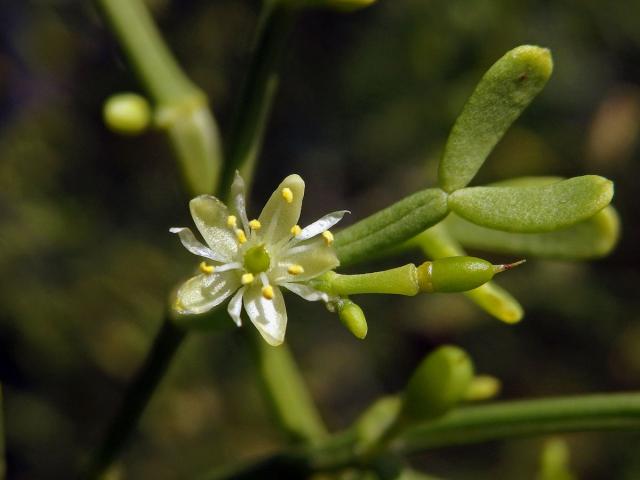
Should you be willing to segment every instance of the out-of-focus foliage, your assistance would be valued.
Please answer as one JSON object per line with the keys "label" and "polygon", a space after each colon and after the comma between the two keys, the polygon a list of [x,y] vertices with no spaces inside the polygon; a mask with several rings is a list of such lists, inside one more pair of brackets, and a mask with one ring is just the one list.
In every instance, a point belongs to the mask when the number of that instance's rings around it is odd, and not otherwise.
{"label": "out-of-focus foliage", "polygon": [[[259,206],[284,174],[298,172],[308,181],[303,222],[347,205],[358,219],[436,181],[436,163],[451,125],[482,73],[502,54],[520,43],[538,44],[552,49],[556,71],[546,88],[488,158],[472,185],[516,176],[548,174],[571,176],[592,172],[614,180],[624,237],[612,256],[591,265],[532,261],[503,280],[526,308],[525,320],[513,328],[496,322],[459,296],[429,295],[389,302],[382,297],[355,299],[368,313],[368,339],[357,341],[332,315],[292,298],[288,336],[316,400],[331,428],[348,425],[372,399],[400,388],[424,353],[442,342],[463,344],[479,370],[502,380],[504,398],[640,388],[640,303],[637,297],[640,226],[637,210],[640,102],[640,3],[433,0],[380,0],[370,8],[351,15],[317,11],[304,16],[293,37],[256,181],[255,204]],[[187,196],[181,192],[171,150],[162,135],[150,133],[134,138],[116,137],[101,122],[102,103],[116,91],[141,91],[87,2],[33,1],[4,3],[0,8],[0,324],[0,381],[4,387],[8,466],[16,478],[62,478],[80,454],[95,445],[159,323],[168,290],[192,272],[180,246],[167,232],[168,226],[186,223]],[[280,444],[265,413],[241,337],[232,331],[193,337],[184,345],[124,458],[128,478],[184,479],[219,463],[270,451]],[[227,130],[256,22],[256,1],[155,0],[151,3],[170,44],[196,83],[207,92],[223,131]],[[416,460],[416,466],[449,478],[520,478],[535,475],[540,438],[432,453]],[[572,471],[580,478],[637,478],[640,474],[638,434],[570,435]]]}

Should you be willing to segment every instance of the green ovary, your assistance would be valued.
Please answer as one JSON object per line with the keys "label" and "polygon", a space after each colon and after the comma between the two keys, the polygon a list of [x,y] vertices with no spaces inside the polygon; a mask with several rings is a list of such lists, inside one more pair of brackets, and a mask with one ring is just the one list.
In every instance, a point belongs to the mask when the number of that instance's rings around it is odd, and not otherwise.
{"label": "green ovary", "polygon": [[267,271],[270,265],[270,257],[263,244],[248,249],[244,255],[244,268],[249,272],[255,274]]}

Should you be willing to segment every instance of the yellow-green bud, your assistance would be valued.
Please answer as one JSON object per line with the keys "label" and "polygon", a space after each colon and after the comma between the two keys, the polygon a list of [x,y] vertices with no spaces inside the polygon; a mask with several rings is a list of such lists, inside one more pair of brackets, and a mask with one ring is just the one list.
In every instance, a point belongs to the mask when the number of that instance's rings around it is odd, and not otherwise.
{"label": "yellow-green bud", "polygon": [[338,311],[339,317],[342,322],[354,336],[360,339],[364,339],[366,337],[368,330],[367,322],[363,310],[355,303],[348,299],[341,299],[338,305]]}
{"label": "yellow-green bud", "polygon": [[103,109],[103,119],[108,128],[117,133],[128,135],[136,135],[141,133],[146,130],[151,121],[151,110],[149,104],[145,98],[135,93],[121,93],[111,96],[105,103]]}
{"label": "yellow-green bud", "polygon": [[490,399],[498,395],[501,389],[501,381],[495,377],[487,375],[480,375],[473,378],[465,394],[465,400],[470,401],[481,401]]}
{"label": "yellow-green bud", "polygon": [[408,420],[423,420],[441,416],[458,404],[464,397],[474,376],[474,369],[472,361],[466,352],[456,346],[442,346],[427,356],[417,368],[410,379],[404,393],[403,417]]}

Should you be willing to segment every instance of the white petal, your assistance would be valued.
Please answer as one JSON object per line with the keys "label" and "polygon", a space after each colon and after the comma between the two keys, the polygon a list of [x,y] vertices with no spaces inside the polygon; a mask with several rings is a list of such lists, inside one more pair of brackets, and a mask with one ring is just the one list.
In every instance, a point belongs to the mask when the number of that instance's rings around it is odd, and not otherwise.
{"label": "white petal", "polygon": [[219,254],[216,254],[209,248],[198,241],[190,229],[185,227],[174,227],[169,230],[172,233],[178,234],[182,244],[188,251],[196,255],[220,262],[225,262],[229,259]]}
{"label": "white petal", "polygon": [[227,310],[229,314],[238,327],[240,327],[242,323],[241,317],[242,301],[243,296],[246,287],[242,286],[236,293],[229,302]]}
{"label": "white petal", "polygon": [[237,272],[225,272],[223,273],[203,274],[193,277],[185,282],[178,291],[176,308],[180,313],[187,314],[198,314],[206,312],[221,303],[235,291],[240,285],[240,281]]}
{"label": "white petal", "polygon": [[[280,258],[278,264],[278,269],[274,274],[275,278],[280,282],[284,281],[298,282],[305,281],[320,275],[339,266],[339,261],[333,248],[325,243],[323,239],[318,238],[296,246],[284,252]],[[294,276],[287,273],[287,267],[294,264],[303,267],[304,272]]]}
{"label": "white petal", "polygon": [[287,315],[284,301],[280,288],[274,287],[274,297],[270,300],[264,298],[262,294],[262,287],[259,285],[253,285],[246,290],[243,296],[245,309],[251,320],[267,343],[273,346],[280,345],[284,340],[287,321]]}
{"label": "white petal", "polygon": [[290,291],[298,295],[304,299],[308,301],[317,301],[321,300],[327,302],[329,301],[329,297],[327,293],[317,290],[307,285],[299,283],[283,283],[279,285],[285,288]]}
{"label": "white petal", "polygon": [[245,184],[243,179],[240,175],[238,171],[236,171],[234,180],[231,186],[230,191],[235,211],[240,218],[242,225],[241,225],[244,230],[246,235],[249,235],[249,222],[246,211],[245,188]]}
{"label": "white petal", "polygon": [[215,197],[208,195],[201,195],[191,200],[189,204],[192,216],[197,227],[208,245],[215,254],[225,258],[225,262],[231,260],[236,253],[238,248],[236,238],[234,233],[227,225],[227,221],[229,213],[227,207]]}
{"label": "white petal", "polygon": [[[265,205],[259,217],[259,220],[263,227],[264,231],[262,237],[266,243],[273,244],[278,242],[291,236],[291,228],[296,225],[299,219],[304,195],[305,184],[300,176],[294,174],[285,178],[271,196]],[[283,196],[283,189],[289,189],[292,195],[290,204]]]}
{"label": "white petal", "polygon": [[351,213],[347,210],[342,210],[329,213],[306,227],[302,230],[300,234],[294,237],[293,242],[299,242],[313,237],[329,229],[340,221],[346,213]]}

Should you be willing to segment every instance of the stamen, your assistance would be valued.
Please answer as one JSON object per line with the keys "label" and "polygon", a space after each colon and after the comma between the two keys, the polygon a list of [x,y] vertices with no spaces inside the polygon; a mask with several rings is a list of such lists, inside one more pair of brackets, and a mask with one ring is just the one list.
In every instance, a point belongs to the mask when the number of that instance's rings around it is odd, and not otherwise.
{"label": "stamen", "polygon": [[330,245],[333,243],[334,239],[334,237],[332,233],[328,230],[327,230],[322,233],[322,237],[324,238],[326,245]]}
{"label": "stamen", "polygon": [[240,244],[244,244],[247,240],[246,235],[244,231],[240,229],[236,229],[236,236]]}
{"label": "stamen", "polygon": [[215,267],[211,265],[209,265],[205,262],[204,261],[199,264],[199,268],[202,273],[206,274],[210,274],[214,273],[215,269]]}
{"label": "stamen", "polygon": [[274,290],[272,286],[271,285],[267,285],[263,287],[262,288],[262,294],[264,298],[268,300],[272,300],[274,297]]}
{"label": "stamen", "polygon": [[299,225],[295,225],[291,228],[290,233],[294,236],[298,236],[301,232],[302,230],[300,226]]}
{"label": "stamen", "polygon": [[289,266],[287,270],[289,274],[294,275],[298,275],[304,273],[304,269],[301,265],[297,264],[293,264]]}
{"label": "stamen", "polygon": [[251,230],[257,230],[261,228],[261,223],[256,219],[254,219],[249,222],[249,226]]}
{"label": "stamen", "polygon": [[241,282],[243,285],[247,285],[253,282],[254,280],[254,275],[250,273],[244,273],[241,278]]}
{"label": "stamen", "polygon": [[287,203],[292,203],[293,199],[293,193],[291,189],[287,187],[286,187],[282,189],[282,196]]}
{"label": "stamen", "polygon": [[227,219],[227,226],[235,229],[237,226],[237,220],[236,216],[232,215],[229,215]]}

